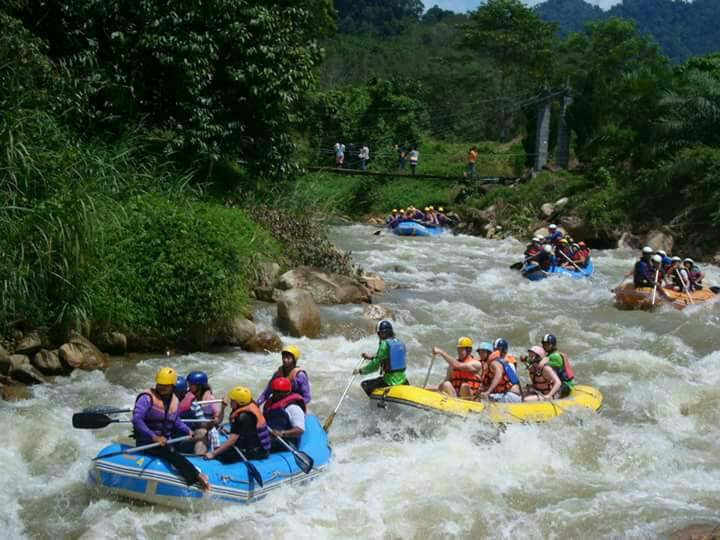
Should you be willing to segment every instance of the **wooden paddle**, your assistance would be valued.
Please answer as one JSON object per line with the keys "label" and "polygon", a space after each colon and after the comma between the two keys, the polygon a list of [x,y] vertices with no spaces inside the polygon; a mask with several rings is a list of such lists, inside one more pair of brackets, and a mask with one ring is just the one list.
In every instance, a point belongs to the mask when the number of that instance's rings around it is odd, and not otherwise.
{"label": "wooden paddle", "polygon": [[[72,424],[75,429],[102,429],[113,423],[131,423],[133,420],[112,418],[103,413],[95,412],[83,412],[79,413],[75,413],[72,418]],[[182,419],[183,422],[187,424],[198,423],[206,423],[209,421],[205,419]]]}
{"label": "wooden paddle", "polygon": [[582,274],[591,279],[593,279],[591,275],[584,271],[562,251],[560,251],[560,254],[569,262]]}
{"label": "wooden paddle", "polygon": [[[111,457],[124,454],[131,454],[143,451],[149,449],[157,447],[162,445],[159,442],[132,448],[127,448],[123,450],[101,455],[96,457],[91,460],[94,461]],[[193,435],[188,435],[176,438],[167,440],[165,444],[170,445],[174,444],[191,439]]]}
{"label": "wooden paddle", "polygon": [[689,287],[686,283],[681,273],[680,273],[678,268],[675,269],[677,275],[679,278],[683,287],[684,291],[688,298],[691,304],[694,304],[694,300],[689,292]]}
{"label": "wooden paddle", "polygon": [[659,268],[656,271],[654,279],[654,285],[651,297],[651,305],[654,306],[655,304],[656,294],[658,286]]}
{"label": "wooden paddle", "polygon": [[310,456],[303,452],[297,450],[292,445],[276,434],[274,430],[268,428],[271,434],[273,434],[292,454],[295,459],[295,461],[298,466],[304,473],[309,474],[314,466],[314,460]]}
{"label": "wooden paddle", "polygon": [[432,354],[434,355],[431,355],[431,361],[429,365],[423,385],[423,388],[426,388],[429,381],[435,358],[436,355]]}

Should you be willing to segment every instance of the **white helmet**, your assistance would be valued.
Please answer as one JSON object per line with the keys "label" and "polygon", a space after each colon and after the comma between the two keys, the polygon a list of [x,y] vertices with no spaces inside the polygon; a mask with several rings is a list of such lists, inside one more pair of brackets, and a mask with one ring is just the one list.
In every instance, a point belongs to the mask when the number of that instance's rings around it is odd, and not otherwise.
{"label": "white helmet", "polygon": [[552,253],[553,249],[551,245],[547,244],[543,246],[543,248],[546,253]]}
{"label": "white helmet", "polygon": [[651,254],[653,253],[653,249],[651,248],[652,247],[646,246],[642,248],[642,253],[645,254]]}
{"label": "white helmet", "polygon": [[679,256],[675,256],[671,258],[672,262],[682,262],[682,260]]}
{"label": "white helmet", "polygon": [[551,230],[557,229],[557,225],[553,224],[550,224],[548,228]]}
{"label": "white helmet", "polygon": [[688,263],[693,264],[695,263],[693,259],[688,257],[683,260],[683,263]]}
{"label": "white helmet", "polygon": [[651,259],[653,262],[658,263],[658,264],[662,262],[662,258],[661,256],[656,254],[657,255],[653,255]]}
{"label": "white helmet", "polygon": [[667,257],[667,255],[666,251],[662,250],[657,250],[656,253],[664,257]]}

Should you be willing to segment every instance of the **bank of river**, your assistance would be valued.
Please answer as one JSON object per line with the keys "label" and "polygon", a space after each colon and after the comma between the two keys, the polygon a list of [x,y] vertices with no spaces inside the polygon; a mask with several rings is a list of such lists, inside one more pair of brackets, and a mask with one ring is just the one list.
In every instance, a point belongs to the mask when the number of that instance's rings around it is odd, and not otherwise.
{"label": "bank of river", "polygon": [[[475,340],[505,337],[516,355],[550,331],[574,360],[578,381],[601,388],[606,399],[601,413],[566,416],[546,425],[510,426],[503,432],[475,421],[450,420],[417,411],[399,413],[370,404],[357,384],[334,423],[331,434],[335,460],[327,474],[308,486],[285,489],[248,508],[229,506],[191,514],[98,497],[84,485],[89,460],[105,443],[128,432],[121,425],[96,432],[73,431],[70,424],[71,413],[92,405],[130,405],[138,390],[147,386],[158,366],[171,363],[182,372],[203,368],[221,394],[237,383],[258,391],[279,362],[277,357],[238,352],[116,362],[107,372],[78,372],[54,385],[35,387],[33,400],[0,404],[0,429],[5,437],[0,452],[5,471],[0,482],[0,521],[8,537],[69,538],[257,537],[372,538],[492,537],[497,538],[657,538],[690,523],[718,520],[720,513],[720,424],[720,309],[717,304],[655,314],[616,311],[609,291],[632,265],[633,252],[613,251],[596,253],[594,280],[578,282],[560,278],[531,283],[507,269],[523,248],[513,240],[493,241],[472,237],[400,238],[363,226],[335,228],[333,235],[338,246],[351,250],[357,264],[400,286],[379,300],[395,312],[397,334],[408,343],[411,381],[422,382],[433,344],[451,350],[458,335],[470,334]],[[361,352],[375,350],[376,340],[361,322],[361,306],[323,307],[325,338],[289,340],[300,347],[313,384],[313,410],[323,418],[331,411]],[[270,325],[274,306],[264,305],[256,312],[259,326]],[[708,267],[708,283],[720,284],[720,270]],[[437,363],[433,380],[440,381],[443,367]]]}

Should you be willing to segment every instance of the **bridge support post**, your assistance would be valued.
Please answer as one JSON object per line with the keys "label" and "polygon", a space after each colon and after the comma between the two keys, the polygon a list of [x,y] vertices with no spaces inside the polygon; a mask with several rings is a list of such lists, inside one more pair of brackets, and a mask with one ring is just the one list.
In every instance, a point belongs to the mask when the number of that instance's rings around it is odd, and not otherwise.
{"label": "bridge support post", "polygon": [[556,152],[556,157],[555,161],[557,166],[563,169],[568,169],[569,165],[570,143],[570,133],[567,120],[567,113],[569,108],[572,103],[572,97],[568,95],[563,96],[558,127],[558,132]]}
{"label": "bridge support post", "polygon": [[551,103],[548,98],[538,103],[537,118],[536,143],[535,148],[535,157],[534,170],[541,171],[548,161],[548,147],[550,132],[551,110]]}

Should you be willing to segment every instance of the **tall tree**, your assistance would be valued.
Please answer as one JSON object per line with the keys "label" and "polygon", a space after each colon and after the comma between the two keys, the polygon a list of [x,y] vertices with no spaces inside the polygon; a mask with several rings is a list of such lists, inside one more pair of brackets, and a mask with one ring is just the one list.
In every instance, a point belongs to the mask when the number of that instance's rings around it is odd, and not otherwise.
{"label": "tall tree", "polygon": [[335,0],[334,4],[338,15],[338,30],[343,33],[370,33],[385,37],[397,35],[403,31],[408,23],[417,22],[425,9],[421,0]]}
{"label": "tall tree", "polygon": [[130,0],[126,2],[112,2],[105,0],[49,0],[36,4],[22,13],[27,26],[49,41],[52,55],[57,59],[84,70],[90,80],[98,78],[105,82],[94,104],[128,123],[141,121],[166,142],[166,150],[202,158],[242,157],[263,172],[278,174],[287,172],[287,156],[293,149],[289,131],[298,119],[298,108],[303,97],[314,84],[321,53],[317,40],[332,24],[332,7],[328,0],[270,0],[260,3],[247,0],[212,0],[179,3],[174,0]]}
{"label": "tall tree", "polygon": [[[464,26],[464,34],[462,46],[490,59],[498,73],[500,95],[508,98],[530,88],[535,89],[541,84],[547,82],[546,78],[551,66],[555,27],[553,24],[544,22],[530,9],[519,0],[490,0],[470,15],[470,22]],[[508,126],[507,103],[501,104],[498,112],[501,138],[506,139],[508,135]]]}

